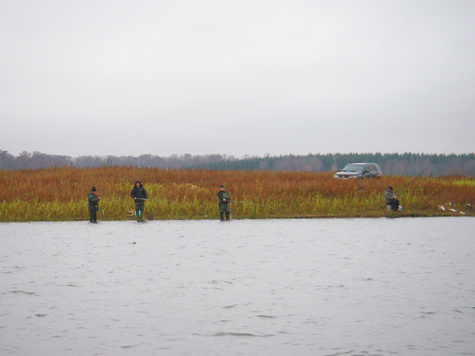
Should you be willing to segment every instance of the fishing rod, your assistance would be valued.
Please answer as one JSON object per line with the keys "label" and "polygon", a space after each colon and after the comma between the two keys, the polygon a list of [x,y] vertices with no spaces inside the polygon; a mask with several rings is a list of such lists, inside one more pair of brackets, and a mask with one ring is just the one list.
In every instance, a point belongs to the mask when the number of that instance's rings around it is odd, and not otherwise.
{"label": "fishing rod", "polygon": [[[425,171],[431,167],[432,167],[432,163],[430,161],[427,166],[423,169],[408,183],[407,183],[401,187],[399,196],[409,196],[410,194],[410,188],[413,183],[420,178]],[[442,154],[443,156],[455,143],[455,142],[450,145],[447,148]]]}
{"label": "fishing rod", "polygon": [[[154,201],[158,202],[160,201],[164,201],[166,200],[155,199],[150,199],[146,198],[148,199],[142,198],[134,198],[134,200],[139,200],[150,201]],[[167,200],[166,201],[168,204],[173,203],[181,203],[183,202],[170,201]]]}
{"label": "fishing rod", "polygon": [[[240,201],[235,200],[231,200],[228,202],[233,203],[237,203],[249,205],[264,207],[262,206],[264,205],[252,203]],[[167,201],[168,204],[176,203],[178,204],[182,204],[187,202],[173,201]],[[159,201],[161,200],[155,199],[151,199],[137,198],[135,199],[146,200],[155,201]]]}
{"label": "fishing rod", "polygon": [[[264,208],[266,206],[259,204],[246,202],[234,200],[230,200],[229,202],[231,203],[235,203],[249,205],[253,206],[262,207]],[[160,201],[162,200],[154,199],[136,198],[134,198],[134,200],[153,201]],[[187,202],[171,201],[167,201],[168,204],[183,204]]]}
{"label": "fishing rod", "polygon": [[185,204],[189,202],[183,201],[173,201],[161,199],[153,199],[137,198],[133,199],[136,200],[141,200],[151,202],[166,202],[168,204]]}
{"label": "fishing rod", "polygon": [[[408,189],[413,182],[420,178],[425,171],[432,166],[432,163],[429,163],[423,170],[419,172],[416,176],[405,188],[406,189]],[[455,142],[450,145],[449,146],[442,154],[443,156],[455,143]]]}
{"label": "fishing rod", "polygon": [[421,177],[424,172],[430,167],[431,167],[431,163],[429,163],[414,179],[409,182],[405,188],[406,189],[408,189],[412,184],[414,182]]}
{"label": "fishing rod", "polygon": [[239,201],[233,200],[230,201],[233,203],[237,203],[250,205],[264,207],[263,205],[251,203]]}

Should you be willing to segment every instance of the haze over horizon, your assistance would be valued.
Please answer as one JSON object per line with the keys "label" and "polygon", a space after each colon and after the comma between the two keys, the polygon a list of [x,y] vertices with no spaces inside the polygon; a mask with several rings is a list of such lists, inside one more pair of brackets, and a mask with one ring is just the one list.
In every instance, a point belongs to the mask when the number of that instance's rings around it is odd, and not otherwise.
{"label": "haze over horizon", "polygon": [[475,2],[470,0],[370,1],[213,1],[118,1],[19,0],[3,3],[0,15],[0,129],[3,134],[0,149],[16,155],[23,151],[75,157],[84,156],[193,155],[224,154],[236,157],[320,153],[389,153],[466,154],[475,152],[475,65]]}
{"label": "haze over horizon", "polygon": [[146,155],[157,157],[169,158],[175,156],[181,157],[189,155],[193,157],[219,156],[223,156],[223,158],[240,159],[275,157],[295,156],[295,157],[311,155],[373,155],[378,154],[387,155],[398,154],[402,156],[406,154],[425,155],[443,155],[447,156],[452,155],[462,156],[475,154],[474,152],[466,153],[454,153],[446,152],[436,153],[414,152],[337,152],[327,152],[323,153],[319,152],[299,153],[284,153],[274,154],[268,153],[260,155],[244,154],[240,156],[229,154],[216,152],[212,153],[196,154],[187,152],[178,154],[162,155],[150,153],[142,153],[135,155],[127,154],[121,155],[107,154],[101,155],[97,154],[77,155],[71,155],[59,153],[54,153],[42,152],[37,150],[27,151],[25,150],[15,153],[5,150],[0,147],[0,152],[7,152],[15,157],[19,157],[23,154],[26,153],[31,155],[37,153],[48,156],[60,156],[69,157],[72,159],[86,157],[98,157],[104,159],[110,157],[138,157]]}

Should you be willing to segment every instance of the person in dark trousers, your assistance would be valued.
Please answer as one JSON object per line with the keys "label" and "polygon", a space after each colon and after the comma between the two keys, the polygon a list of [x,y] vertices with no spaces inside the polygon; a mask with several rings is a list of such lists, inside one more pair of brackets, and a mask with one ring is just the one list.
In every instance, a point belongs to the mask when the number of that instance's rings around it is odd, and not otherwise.
{"label": "person in dark trousers", "polygon": [[96,192],[96,188],[92,187],[91,191],[87,194],[88,202],[89,218],[91,223],[97,223],[97,211],[99,210],[98,203],[99,202],[101,198],[97,197]]}
{"label": "person in dark trousers", "polygon": [[140,181],[137,180],[134,185],[133,189],[131,191],[131,196],[134,200],[135,206],[135,216],[138,222],[143,222],[143,214],[145,202],[147,201],[147,195],[146,191]]}
{"label": "person in dark trousers", "polygon": [[399,201],[393,191],[393,187],[391,186],[389,186],[385,191],[385,201],[387,206],[391,206],[391,210],[394,211],[398,211],[399,209]]}
{"label": "person in dark trousers", "polygon": [[219,210],[220,220],[224,222],[224,217],[226,217],[226,220],[230,220],[230,214],[229,205],[231,202],[229,195],[224,189],[224,185],[220,185],[218,195],[217,193],[219,205]]}

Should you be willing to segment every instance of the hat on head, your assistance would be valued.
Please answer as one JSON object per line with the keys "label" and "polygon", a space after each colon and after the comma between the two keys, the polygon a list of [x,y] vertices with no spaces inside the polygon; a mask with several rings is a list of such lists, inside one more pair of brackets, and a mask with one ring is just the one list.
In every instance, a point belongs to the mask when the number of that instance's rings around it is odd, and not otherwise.
{"label": "hat on head", "polygon": [[94,187],[92,187],[91,191],[96,191],[96,188]]}
{"label": "hat on head", "polygon": [[220,185],[219,188],[224,188],[224,185]]}
{"label": "hat on head", "polygon": [[393,190],[393,187],[391,186],[388,187],[389,190]]}

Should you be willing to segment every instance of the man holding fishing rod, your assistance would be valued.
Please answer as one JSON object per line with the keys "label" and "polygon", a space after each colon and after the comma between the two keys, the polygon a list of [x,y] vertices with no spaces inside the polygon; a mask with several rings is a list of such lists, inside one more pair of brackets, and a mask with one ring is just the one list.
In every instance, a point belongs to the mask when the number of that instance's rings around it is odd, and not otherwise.
{"label": "man holding fishing rod", "polygon": [[219,210],[220,220],[224,222],[224,215],[226,218],[226,220],[230,220],[230,213],[229,206],[228,206],[231,202],[231,200],[228,193],[224,190],[224,185],[220,185],[218,194],[216,195],[218,196]]}
{"label": "man holding fishing rod", "polygon": [[385,201],[387,206],[390,206],[392,211],[398,211],[399,209],[399,201],[393,191],[393,187],[391,186],[389,186],[385,191]]}
{"label": "man holding fishing rod", "polygon": [[102,198],[98,197],[96,194],[96,188],[92,187],[91,191],[87,194],[88,202],[88,207],[90,219],[91,224],[92,223],[97,223],[97,211],[99,210],[98,203]]}
{"label": "man holding fishing rod", "polygon": [[137,180],[134,185],[133,189],[131,191],[131,196],[134,200],[135,206],[135,216],[138,222],[143,222],[143,214],[145,202],[147,201],[147,195],[146,191],[140,181]]}

